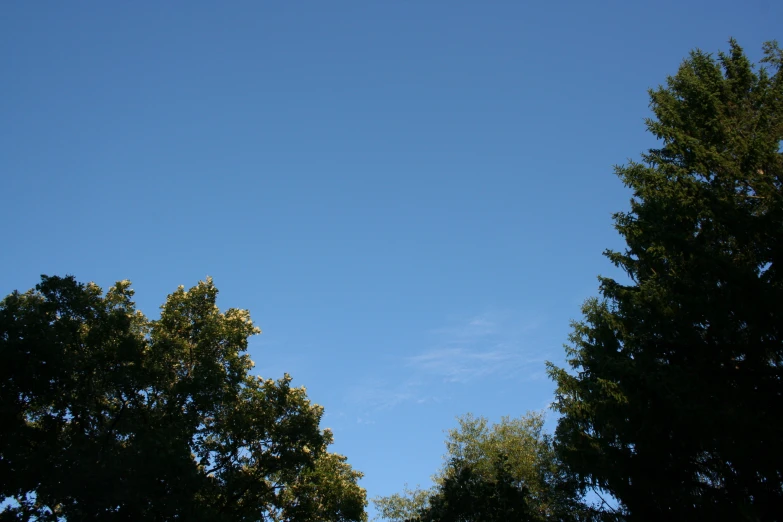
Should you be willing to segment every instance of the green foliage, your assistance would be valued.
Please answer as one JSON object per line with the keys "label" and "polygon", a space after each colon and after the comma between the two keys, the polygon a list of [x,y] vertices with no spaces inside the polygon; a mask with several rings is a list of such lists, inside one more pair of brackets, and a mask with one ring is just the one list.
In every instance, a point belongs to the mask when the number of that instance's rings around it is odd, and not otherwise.
{"label": "green foliage", "polygon": [[372,499],[373,504],[378,512],[378,518],[398,522],[415,519],[421,511],[428,506],[430,497],[436,494],[436,488],[424,489],[418,488],[411,490],[406,486],[401,494],[397,493],[391,495],[387,497],[379,497]]}
{"label": "green foliage", "polygon": [[630,285],[601,277],[600,298],[587,301],[583,308],[584,320],[575,324],[568,351],[571,372],[550,365],[550,374],[558,385],[555,409],[563,414],[556,431],[556,448],[582,483],[604,488],[620,500],[632,520],[774,520],[783,501],[783,427],[779,417],[783,409],[783,191],[783,156],[779,147],[783,138],[783,54],[776,44],[766,44],[760,69],[753,66],[733,39],[729,51],[716,57],[695,50],[665,86],[650,91],[653,119],[647,120],[647,128],[663,145],[615,171],[633,193],[630,211],[614,214],[615,226],[628,244],[624,252],[606,251],[606,256],[632,279]]}
{"label": "green foliage", "polygon": [[543,430],[544,419],[542,414],[530,413],[518,419],[503,418],[499,424],[490,425],[485,418],[468,415],[458,419],[458,428],[448,431],[446,464],[433,478],[435,485],[429,490],[405,490],[403,495],[398,494],[373,500],[381,518],[398,522],[473,521],[494,521],[593,520],[598,518],[598,511],[580,501],[580,492],[558,461],[550,440]]}
{"label": "green foliage", "polygon": [[352,470],[341,456],[327,452],[332,433],[318,427],[324,409],[308,401],[304,388],[292,388],[290,376],[274,381],[248,375],[253,364],[245,353],[249,336],[260,333],[245,310],[231,309],[222,314],[216,306],[217,291],[210,278],[187,291],[182,286],[167,298],[158,321],[147,320],[135,307],[129,281],[119,282],[104,295],[98,285],[77,283],[73,278],[44,277],[35,290],[8,295],[0,304],[0,497],[6,500],[2,520],[154,520],[255,521],[268,520],[335,521],[364,520],[365,492],[356,484],[361,474]]}
{"label": "green foliage", "polygon": [[479,522],[522,522],[540,520],[531,506],[529,492],[525,485],[514,478],[506,459],[502,457],[491,459],[491,476],[481,472],[469,465],[456,459],[451,461],[447,467],[448,472],[443,479],[437,492],[429,499],[428,504],[414,519],[418,522],[472,521]]}

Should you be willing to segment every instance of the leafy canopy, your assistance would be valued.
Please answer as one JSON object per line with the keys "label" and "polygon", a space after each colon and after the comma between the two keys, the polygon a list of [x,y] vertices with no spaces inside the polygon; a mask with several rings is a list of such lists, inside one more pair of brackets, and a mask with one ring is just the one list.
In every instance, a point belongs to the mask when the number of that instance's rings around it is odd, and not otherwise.
{"label": "leafy canopy", "polygon": [[158,320],[150,321],[134,306],[129,280],[119,282],[104,295],[98,285],[78,283],[73,277],[44,277],[33,291],[12,293],[0,302],[0,497],[4,499],[3,520],[108,520],[345,521],[364,520],[365,492],[356,484],[361,474],[351,469],[343,456],[326,451],[332,440],[331,431],[318,428],[324,410],[308,400],[304,388],[294,388],[288,375],[276,381],[249,375],[253,364],[245,353],[249,336],[260,333],[246,310],[230,309],[223,314],[216,305],[217,290],[209,278],[187,291],[182,287],[167,297]]}
{"label": "leafy canopy", "polygon": [[417,489],[373,500],[381,518],[398,522],[444,522],[448,521],[483,522],[598,520],[598,511],[581,501],[580,493],[558,462],[550,439],[544,432],[544,416],[538,413],[529,413],[517,419],[503,418],[499,423],[490,425],[486,418],[467,415],[458,419],[458,427],[449,431],[446,443],[447,451],[443,468],[433,477],[434,486],[427,490]]}

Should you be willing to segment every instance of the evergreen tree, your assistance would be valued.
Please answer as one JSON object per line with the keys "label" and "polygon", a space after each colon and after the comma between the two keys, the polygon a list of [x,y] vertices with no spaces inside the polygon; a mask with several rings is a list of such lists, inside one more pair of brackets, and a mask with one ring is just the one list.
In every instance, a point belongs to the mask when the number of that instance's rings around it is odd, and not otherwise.
{"label": "evergreen tree", "polygon": [[550,374],[558,384],[555,409],[563,415],[556,430],[556,446],[562,458],[583,482],[614,494],[632,520],[775,520],[783,510],[783,336],[783,153],[783,54],[776,43],[766,43],[760,66],[754,66],[733,39],[728,53],[714,55],[693,51],[666,85],[650,91],[653,115],[646,127],[663,145],[615,171],[634,194],[629,211],[614,214],[615,226],[628,244],[623,252],[607,251],[605,255],[631,279],[628,283],[600,277],[600,297],[585,302],[583,321],[575,324],[568,350],[571,372],[550,365]]}

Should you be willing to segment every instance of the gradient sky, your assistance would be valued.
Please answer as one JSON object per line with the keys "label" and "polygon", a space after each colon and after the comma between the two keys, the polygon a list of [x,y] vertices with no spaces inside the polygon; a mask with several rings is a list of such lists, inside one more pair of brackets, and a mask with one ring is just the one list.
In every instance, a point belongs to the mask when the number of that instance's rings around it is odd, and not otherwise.
{"label": "gradient sky", "polygon": [[69,274],[107,287],[118,279],[132,279],[140,309],[154,318],[167,293],[211,275],[220,290],[219,306],[247,308],[265,333],[251,340],[251,354],[265,378],[290,373],[326,411],[324,425],[334,429],[337,450],[366,475],[362,483],[371,497],[400,491],[404,483],[426,485],[442,461],[444,432],[458,415],[470,412],[493,420],[547,407],[554,389],[544,372],[544,360],[563,362],[563,343],[584,299],[595,294],[598,274],[617,275],[601,251],[623,246],[611,223],[611,213],[627,208],[629,194],[611,170],[656,143],[643,129],[649,110],[646,90],[665,81],[691,49],[726,50],[731,35],[757,60],[764,40],[783,37],[782,4],[762,1],[639,2],[405,1],[240,2],[40,2],[11,0],[0,3],[0,213],[4,227],[0,257],[1,295],[35,286],[40,274]]}

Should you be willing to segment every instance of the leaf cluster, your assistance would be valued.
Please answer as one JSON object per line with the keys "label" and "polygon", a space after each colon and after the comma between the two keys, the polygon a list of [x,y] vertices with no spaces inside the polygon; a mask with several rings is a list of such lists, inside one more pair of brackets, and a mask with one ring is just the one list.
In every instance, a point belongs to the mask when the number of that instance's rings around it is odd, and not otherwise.
{"label": "leaf cluster", "polygon": [[98,285],[78,283],[73,277],[44,277],[34,290],[9,295],[0,304],[0,497],[5,499],[2,520],[245,520],[364,520],[365,492],[356,484],[361,474],[349,468],[344,457],[326,451],[332,441],[331,432],[318,428],[324,409],[310,402],[303,388],[292,387],[289,375],[275,381],[248,374],[253,365],[246,353],[249,336],[260,333],[246,310],[230,309],[221,313],[216,304],[217,291],[210,278],[186,291],[182,286],[167,297],[158,320],[150,321],[134,306],[129,280],[116,283],[104,296]]}
{"label": "leaf cluster", "polygon": [[407,490],[403,493],[373,500],[382,518],[394,521],[416,522],[543,521],[591,521],[600,519],[600,511],[582,500],[582,493],[558,461],[551,439],[544,431],[544,416],[539,413],[529,413],[519,418],[503,418],[499,423],[490,424],[486,418],[468,415],[458,418],[458,427],[449,431],[446,442],[447,452],[443,468],[433,477],[434,486],[427,490]]}

